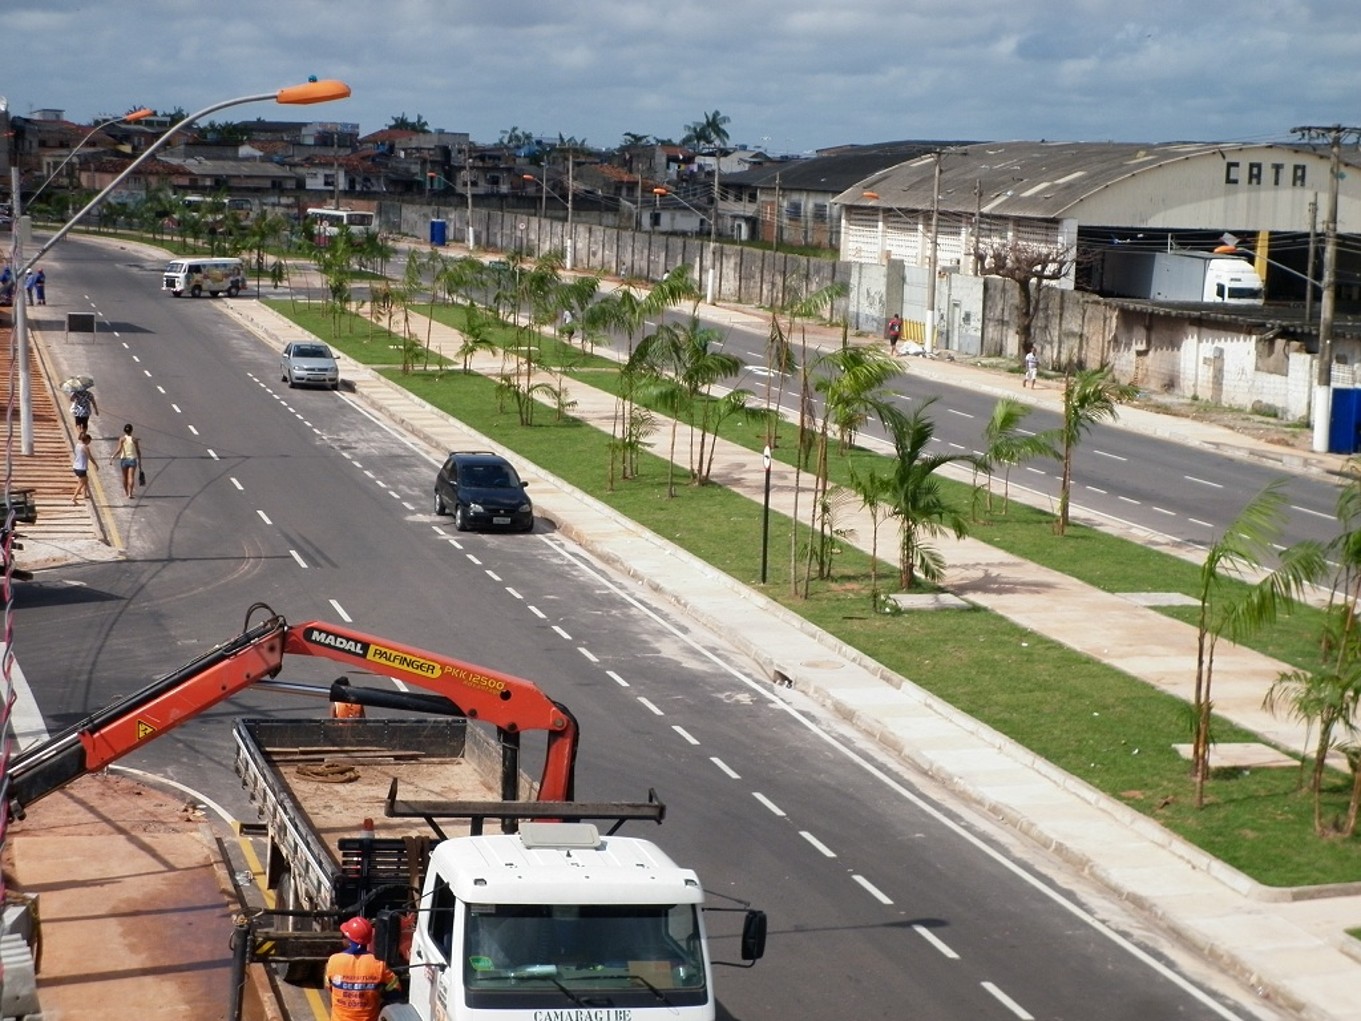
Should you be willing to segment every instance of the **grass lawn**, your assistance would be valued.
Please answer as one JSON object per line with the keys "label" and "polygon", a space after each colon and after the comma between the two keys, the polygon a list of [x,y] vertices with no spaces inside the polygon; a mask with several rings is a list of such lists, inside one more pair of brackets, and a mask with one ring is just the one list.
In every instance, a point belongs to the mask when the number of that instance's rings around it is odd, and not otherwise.
{"label": "grass lawn", "polygon": [[[1221,770],[1209,785],[1206,809],[1195,810],[1188,765],[1170,747],[1189,740],[1190,714],[1186,703],[982,609],[893,614],[873,612],[869,557],[847,545],[835,556],[832,577],[815,582],[809,600],[789,596],[791,521],[772,513],[768,595],[893,670],[1267,885],[1286,886],[1361,881],[1361,839],[1321,839],[1312,832],[1312,802],[1296,769]],[[495,381],[454,371],[406,373],[388,367],[380,370],[394,382],[580,488],[744,583],[759,587],[759,542],[734,543],[733,535],[759,536],[761,507],[722,487],[678,485],[676,498],[666,497],[667,465],[661,458],[644,454],[638,478],[609,487],[609,436],[574,420],[540,408],[531,427],[520,426],[512,405],[498,401]],[[1196,567],[1165,554],[1088,529],[1075,528],[1062,540],[1051,535],[1048,515],[1013,504],[1005,518],[976,526],[977,537],[1112,591],[1194,591]],[[317,334],[346,352],[392,350],[394,341],[358,320],[331,333],[332,316],[313,305]],[[1300,613],[1263,638],[1282,659],[1307,658],[1314,626]],[[1326,817],[1345,811],[1349,779],[1333,773],[1325,798]],[[1224,742],[1256,739],[1223,720],[1216,721],[1215,739]],[[896,586],[896,568],[883,562],[877,580],[882,591]],[[961,506],[969,506],[970,487],[957,483]],[[751,434],[749,445],[760,446],[749,424],[734,432]],[[593,368],[589,379],[597,385],[607,374]],[[285,315],[293,315],[287,302],[275,304]]]}

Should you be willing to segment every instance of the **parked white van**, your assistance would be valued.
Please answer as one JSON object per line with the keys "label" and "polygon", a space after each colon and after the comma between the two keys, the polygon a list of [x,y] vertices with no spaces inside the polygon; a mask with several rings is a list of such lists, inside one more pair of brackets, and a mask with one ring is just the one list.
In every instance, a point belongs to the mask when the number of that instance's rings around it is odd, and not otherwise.
{"label": "parked white van", "polygon": [[162,289],[170,291],[175,298],[187,292],[193,297],[199,297],[205,292],[214,297],[225,291],[229,297],[235,297],[246,285],[243,262],[238,258],[188,258],[171,261],[165,268]]}

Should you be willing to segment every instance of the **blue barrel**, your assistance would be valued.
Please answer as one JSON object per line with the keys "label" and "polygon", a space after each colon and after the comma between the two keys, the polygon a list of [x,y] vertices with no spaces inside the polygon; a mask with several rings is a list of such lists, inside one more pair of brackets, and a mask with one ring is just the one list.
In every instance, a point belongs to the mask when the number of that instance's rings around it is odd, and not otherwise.
{"label": "blue barrel", "polygon": [[440,219],[434,219],[430,221],[430,242],[432,246],[441,247],[446,245],[447,237],[447,221]]}

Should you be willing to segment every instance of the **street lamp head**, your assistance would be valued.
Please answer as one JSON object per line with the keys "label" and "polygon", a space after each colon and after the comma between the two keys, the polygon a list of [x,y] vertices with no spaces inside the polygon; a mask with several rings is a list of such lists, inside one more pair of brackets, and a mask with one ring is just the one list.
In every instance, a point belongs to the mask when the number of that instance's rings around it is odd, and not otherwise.
{"label": "street lamp head", "polygon": [[527,181],[531,181],[538,180],[534,174],[522,174],[522,178]]}
{"label": "street lamp head", "polygon": [[121,120],[129,122],[133,122],[141,120],[153,114],[152,110],[148,108],[141,108],[122,116]]}
{"label": "street lamp head", "polygon": [[654,187],[652,191],[654,195],[663,196],[671,194],[668,189],[661,187]]}
{"label": "street lamp head", "polygon": [[302,105],[331,101],[346,98],[351,95],[351,88],[342,81],[331,79],[324,80],[310,80],[305,83],[282,88],[277,91],[274,98],[279,104]]}
{"label": "street lamp head", "polygon": [[880,199],[880,195],[876,192],[872,191],[862,191],[862,196],[867,199],[876,201]]}

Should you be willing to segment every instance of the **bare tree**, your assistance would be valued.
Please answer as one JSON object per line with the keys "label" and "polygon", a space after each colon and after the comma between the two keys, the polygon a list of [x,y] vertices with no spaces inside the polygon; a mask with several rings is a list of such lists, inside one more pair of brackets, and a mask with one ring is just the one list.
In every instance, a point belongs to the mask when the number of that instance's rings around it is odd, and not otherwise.
{"label": "bare tree", "polygon": [[980,246],[976,250],[979,275],[998,276],[1015,282],[1019,290],[1019,302],[1016,329],[1021,352],[1028,351],[1034,342],[1032,335],[1033,325],[1042,305],[1044,284],[1065,278],[1074,264],[1075,254],[1072,248],[1044,245],[1014,240],[1008,240]]}

